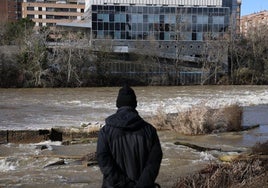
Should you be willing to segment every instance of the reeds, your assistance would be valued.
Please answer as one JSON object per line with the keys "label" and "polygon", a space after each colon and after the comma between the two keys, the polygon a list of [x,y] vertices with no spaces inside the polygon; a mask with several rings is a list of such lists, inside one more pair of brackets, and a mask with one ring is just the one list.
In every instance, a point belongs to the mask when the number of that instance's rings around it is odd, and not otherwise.
{"label": "reeds", "polygon": [[166,114],[160,110],[158,111],[156,116],[149,121],[157,128],[161,130],[165,129],[174,130],[181,133],[189,135],[205,134],[215,132],[236,131],[241,130],[242,109],[240,106],[236,105],[225,106],[225,107],[218,109],[213,109],[204,105],[205,104],[200,104],[192,107],[192,108],[185,111],[174,114]]}
{"label": "reeds", "polygon": [[256,154],[268,155],[268,141],[267,141],[263,143],[261,143],[259,142],[255,144],[252,148],[252,152]]}
{"label": "reeds", "polygon": [[263,167],[263,161],[256,159],[255,160],[234,162],[230,164],[212,164],[208,166],[203,170],[198,173],[181,178],[179,178],[177,182],[172,188],[191,188],[195,187],[200,188],[223,188],[230,187],[234,185],[241,186],[247,183],[250,183],[253,178],[259,176],[263,175],[268,170]]}
{"label": "reeds", "polygon": [[229,163],[218,163],[210,164],[205,168],[197,173],[191,174],[185,177],[180,177],[174,185],[173,188],[228,188],[226,187],[232,188],[245,187],[249,188],[262,187],[266,187],[268,182],[268,160],[267,153],[263,153],[260,156],[260,151],[267,152],[267,147],[268,141],[262,144],[258,143],[252,148],[253,154],[239,158]]}

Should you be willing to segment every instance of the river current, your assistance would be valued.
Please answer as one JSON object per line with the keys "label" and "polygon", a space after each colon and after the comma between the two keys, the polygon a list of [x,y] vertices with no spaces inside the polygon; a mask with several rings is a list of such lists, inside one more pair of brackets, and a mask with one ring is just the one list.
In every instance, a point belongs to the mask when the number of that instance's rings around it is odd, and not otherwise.
{"label": "river current", "polygon": [[[13,129],[31,129],[48,128],[56,126],[80,126],[82,123],[97,122],[103,123],[105,118],[116,111],[115,102],[119,87],[103,87],[101,88],[73,88],[39,89],[0,89],[0,130]],[[189,108],[194,105],[205,105],[216,108],[226,105],[234,104],[238,104],[245,107],[250,107],[258,105],[268,105],[268,86],[188,86],[186,87],[134,87],[137,96],[138,104],[137,109],[141,116],[149,116],[154,114],[160,110],[169,113],[177,112]],[[264,124],[268,122],[264,114],[256,119],[246,117],[242,120],[244,125],[256,124],[257,123]],[[249,111],[255,112],[250,109]]]}
{"label": "river current", "polygon": [[[194,136],[180,135],[174,132],[158,131],[162,148],[164,154],[157,182],[164,188],[172,187],[178,177],[199,169],[212,162],[217,162],[217,157],[221,155],[237,154],[237,151],[246,151],[257,142],[268,141],[268,86],[181,86],[179,87],[134,87],[137,96],[138,104],[137,109],[142,117],[154,115],[160,110],[167,113],[181,112],[195,105],[204,105],[215,108],[237,103],[243,107],[243,117],[242,122],[244,126],[259,124],[259,128],[248,131],[233,133],[221,133],[208,135]],[[119,87],[103,87],[101,88],[91,88],[15,89],[0,89],[0,130],[12,130],[49,128],[57,126],[79,126],[83,123],[96,122],[103,123],[105,118],[116,111],[115,101],[118,93]],[[47,167],[48,165],[60,160],[57,156],[72,156],[77,155],[81,156],[95,151],[96,143],[63,146],[59,141],[33,144],[0,144],[0,187],[97,187],[101,187],[101,174],[98,166],[85,167],[79,161],[71,159],[65,159],[63,165]],[[208,152],[198,152],[185,146],[175,145],[176,141],[190,142],[202,146],[214,148],[221,148],[223,152],[212,151]],[[46,145],[48,149],[40,150],[40,145]]]}

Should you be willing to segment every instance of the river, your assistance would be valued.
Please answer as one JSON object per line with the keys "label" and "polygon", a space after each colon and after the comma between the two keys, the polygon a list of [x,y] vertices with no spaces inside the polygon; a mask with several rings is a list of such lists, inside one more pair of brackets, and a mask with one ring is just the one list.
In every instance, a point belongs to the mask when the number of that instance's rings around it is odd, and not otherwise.
{"label": "river", "polygon": [[[238,150],[245,151],[257,142],[262,142],[268,140],[268,86],[181,86],[179,87],[134,87],[137,96],[138,104],[137,111],[144,117],[156,114],[159,110],[169,113],[183,111],[195,105],[205,105],[216,108],[232,104],[238,104],[243,106],[243,117],[242,122],[244,126],[260,124],[259,128],[249,131],[234,133],[223,133],[199,136],[186,136],[171,132],[162,131],[158,132],[164,154],[159,175],[157,181],[164,187],[171,187],[177,177],[199,169],[207,164],[217,160],[217,156],[232,153]],[[44,88],[26,89],[0,89],[0,130],[12,130],[49,128],[57,126],[79,126],[83,123],[96,122],[103,123],[105,118],[116,111],[115,102],[119,87],[103,87],[101,88]],[[100,187],[101,181],[101,175],[98,166],[86,167],[74,160],[65,160],[64,165],[45,168],[45,166],[59,160],[56,155],[83,155],[95,151],[96,143],[64,146],[57,142],[48,142],[36,144],[0,144],[0,187]],[[179,141],[185,141],[208,147],[221,148],[229,152],[198,152],[183,146],[177,146],[172,143]],[[39,144],[48,146],[47,150],[40,150]]]}
{"label": "river", "polygon": [[[31,129],[48,128],[56,126],[79,126],[83,123],[94,122],[103,122],[106,117],[116,111],[115,101],[119,88],[113,87],[104,87],[100,88],[73,88],[37,89],[0,89],[0,130],[13,129]],[[139,111],[141,116],[149,116],[155,114],[158,110],[162,110],[168,113],[176,112],[187,109],[194,105],[202,104],[215,108],[231,104],[238,104],[245,107],[249,106],[264,105],[268,104],[268,86],[188,86],[184,87],[134,87],[137,96],[138,104],[137,110]],[[267,123],[264,115],[256,119],[248,118],[243,118],[243,124],[247,125],[259,123]]]}

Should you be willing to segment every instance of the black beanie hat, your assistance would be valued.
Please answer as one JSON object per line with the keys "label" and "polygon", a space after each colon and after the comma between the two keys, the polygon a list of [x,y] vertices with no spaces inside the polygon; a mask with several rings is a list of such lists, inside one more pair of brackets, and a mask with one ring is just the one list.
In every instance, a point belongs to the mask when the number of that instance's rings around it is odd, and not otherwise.
{"label": "black beanie hat", "polygon": [[116,102],[116,106],[119,108],[123,106],[130,106],[134,108],[136,108],[137,104],[136,97],[135,93],[133,89],[127,85],[124,85],[119,91],[118,96]]}

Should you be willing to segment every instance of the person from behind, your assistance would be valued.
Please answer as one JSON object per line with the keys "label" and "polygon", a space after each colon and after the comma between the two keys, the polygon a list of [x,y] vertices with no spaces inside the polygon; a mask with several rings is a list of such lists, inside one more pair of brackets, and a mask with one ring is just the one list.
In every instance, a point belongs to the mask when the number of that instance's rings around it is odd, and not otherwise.
{"label": "person from behind", "polygon": [[154,183],[158,175],[163,154],[162,151],[158,135],[156,129],[150,124],[141,118],[136,110],[137,104],[136,95],[133,89],[127,85],[124,85],[119,91],[116,103],[118,109],[116,113],[105,119],[105,126],[101,128],[98,136],[97,149],[97,158],[100,169],[103,175],[102,187],[105,188],[153,188],[160,185]]}

